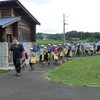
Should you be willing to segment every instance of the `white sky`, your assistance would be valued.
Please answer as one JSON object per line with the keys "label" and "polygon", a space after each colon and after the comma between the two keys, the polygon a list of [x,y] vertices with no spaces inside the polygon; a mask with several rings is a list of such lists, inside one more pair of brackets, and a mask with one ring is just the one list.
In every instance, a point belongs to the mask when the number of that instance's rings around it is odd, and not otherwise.
{"label": "white sky", "polygon": [[78,31],[91,32],[100,32],[100,11],[99,13],[100,7],[100,0],[19,0],[33,15],[41,24],[40,26],[37,26],[37,32],[52,33],[62,33],[63,31],[63,14],[66,14],[66,23],[70,24],[68,25],[66,25],[66,32],[74,30]]}

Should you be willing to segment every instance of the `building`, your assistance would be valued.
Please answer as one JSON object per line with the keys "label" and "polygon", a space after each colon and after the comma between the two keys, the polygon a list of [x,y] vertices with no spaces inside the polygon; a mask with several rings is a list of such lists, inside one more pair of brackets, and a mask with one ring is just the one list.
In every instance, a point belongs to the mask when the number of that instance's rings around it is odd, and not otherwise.
{"label": "building", "polygon": [[3,0],[1,1],[0,2],[0,69],[7,69],[5,68],[9,69],[9,66],[12,61],[9,62],[8,57],[8,51],[10,44],[11,43],[13,38],[16,37],[20,40],[19,41],[23,42],[23,45],[26,46],[28,52],[28,50],[31,46],[32,48],[33,43],[36,42],[36,25],[40,25],[40,23],[26,8],[17,0]]}
{"label": "building", "polygon": [[5,42],[5,41],[9,43],[10,42],[11,42],[13,37],[16,37],[20,40],[18,41],[27,42],[36,42],[36,25],[40,25],[40,23],[26,8],[17,0],[3,0],[5,1],[0,1],[0,42]]}

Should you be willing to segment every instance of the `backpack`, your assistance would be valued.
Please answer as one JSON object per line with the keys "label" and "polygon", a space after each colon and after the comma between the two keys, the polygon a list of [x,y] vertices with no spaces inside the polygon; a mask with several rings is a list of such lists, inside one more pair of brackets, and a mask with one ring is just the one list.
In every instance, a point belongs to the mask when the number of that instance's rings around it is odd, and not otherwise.
{"label": "backpack", "polygon": [[39,47],[36,45],[33,46],[33,51],[36,52],[39,50]]}

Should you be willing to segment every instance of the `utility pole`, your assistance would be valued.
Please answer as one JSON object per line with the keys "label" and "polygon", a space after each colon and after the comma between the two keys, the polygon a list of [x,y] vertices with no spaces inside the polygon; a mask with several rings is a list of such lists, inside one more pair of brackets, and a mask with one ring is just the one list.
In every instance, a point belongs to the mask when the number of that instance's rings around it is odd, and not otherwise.
{"label": "utility pole", "polygon": [[66,42],[65,37],[65,24],[66,26],[65,19],[65,14],[63,14],[63,30],[64,40],[64,44]]}

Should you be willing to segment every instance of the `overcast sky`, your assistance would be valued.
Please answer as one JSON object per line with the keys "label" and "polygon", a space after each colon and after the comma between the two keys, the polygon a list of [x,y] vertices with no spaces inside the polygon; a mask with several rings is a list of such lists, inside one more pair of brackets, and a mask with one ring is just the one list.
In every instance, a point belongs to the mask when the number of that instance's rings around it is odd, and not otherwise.
{"label": "overcast sky", "polygon": [[37,26],[37,32],[52,33],[62,33],[63,31],[63,15],[64,13],[66,15],[65,20],[66,18],[66,23],[68,23],[68,25],[66,25],[66,32],[74,30],[78,31],[91,32],[100,32],[100,0],[19,0],[33,15],[41,24],[40,26]]}

